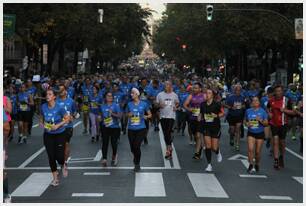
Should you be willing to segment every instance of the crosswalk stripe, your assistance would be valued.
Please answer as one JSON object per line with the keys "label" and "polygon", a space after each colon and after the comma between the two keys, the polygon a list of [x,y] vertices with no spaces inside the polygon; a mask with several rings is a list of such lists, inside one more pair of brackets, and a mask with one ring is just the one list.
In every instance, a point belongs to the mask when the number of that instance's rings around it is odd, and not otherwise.
{"label": "crosswalk stripe", "polygon": [[292,178],[294,179],[301,184],[303,184],[303,177],[297,177],[293,176]]}
{"label": "crosswalk stripe", "polygon": [[46,173],[33,173],[16,189],[12,194],[12,196],[29,197],[36,197],[41,196],[43,192],[47,189],[49,185],[52,180],[52,176],[50,172]]}
{"label": "crosswalk stripe", "polygon": [[104,193],[72,193],[72,197],[103,197],[104,195]]}
{"label": "crosswalk stripe", "polygon": [[260,198],[266,200],[292,200],[292,198],[288,196],[271,196],[259,195]]}
{"label": "crosswalk stripe", "polygon": [[110,172],[86,172],[82,174],[85,175],[89,175],[87,176],[94,175],[110,175]]}
{"label": "crosswalk stripe", "polygon": [[135,191],[134,193],[135,197],[164,197],[166,196],[164,184],[163,180],[162,173],[147,173],[139,172],[141,173],[136,173],[135,180]]}
{"label": "crosswalk stripe", "polygon": [[37,152],[32,155],[19,166],[18,168],[24,168],[29,164],[38,156],[43,152],[45,151],[45,147],[41,147],[43,148],[40,148]]}
{"label": "crosswalk stripe", "polygon": [[[164,156],[166,152],[166,145],[164,139],[164,137],[161,126],[159,123],[159,137],[161,145],[162,153],[162,157],[164,157]],[[163,158],[164,162],[165,168],[171,168],[170,161],[169,161],[164,158]]]}
{"label": "crosswalk stripe", "polygon": [[102,157],[102,150],[100,149],[97,153],[94,159],[92,160],[95,161],[100,161]]}
{"label": "crosswalk stripe", "polygon": [[265,175],[255,175],[243,174],[238,175],[241,177],[250,178],[267,178],[267,176]]}
{"label": "crosswalk stripe", "polygon": [[217,179],[214,174],[198,173],[187,173],[188,176],[197,197],[202,197],[221,198],[229,198],[227,194]]}

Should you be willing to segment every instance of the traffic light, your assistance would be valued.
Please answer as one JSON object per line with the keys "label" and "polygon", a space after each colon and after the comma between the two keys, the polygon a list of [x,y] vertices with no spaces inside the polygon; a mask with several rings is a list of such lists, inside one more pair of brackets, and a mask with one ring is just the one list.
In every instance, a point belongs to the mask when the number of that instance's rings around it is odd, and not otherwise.
{"label": "traffic light", "polygon": [[210,21],[212,20],[213,10],[213,5],[207,5],[206,8],[207,20]]}

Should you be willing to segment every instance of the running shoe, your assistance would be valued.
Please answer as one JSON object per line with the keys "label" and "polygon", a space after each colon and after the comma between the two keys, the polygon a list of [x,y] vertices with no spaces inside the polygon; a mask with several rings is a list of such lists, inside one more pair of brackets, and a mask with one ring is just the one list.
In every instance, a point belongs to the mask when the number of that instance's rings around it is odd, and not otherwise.
{"label": "running shoe", "polygon": [[236,144],[235,147],[235,151],[239,151],[240,149],[240,148],[239,144]]}
{"label": "running shoe", "polygon": [[135,173],[136,172],[139,172],[141,169],[139,164],[136,164],[134,168]]}
{"label": "running shoe", "polygon": [[159,131],[159,127],[155,127],[154,130],[155,131]]}
{"label": "running shoe", "polygon": [[20,135],[18,139],[18,144],[22,144],[22,137],[24,136]]}
{"label": "running shoe", "polygon": [[259,172],[259,165],[256,164],[255,167],[256,172]]}
{"label": "running shoe", "polygon": [[274,162],[274,169],[279,170],[280,168],[278,159],[275,159]]}
{"label": "running shoe", "polygon": [[293,134],[291,138],[291,139],[295,141],[296,139],[296,138]]}
{"label": "running shoe", "polygon": [[91,140],[91,142],[95,142],[95,137],[92,137]]}
{"label": "running shoe", "polygon": [[247,170],[247,172],[251,174],[254,168],[252,164],[250,164]]}
{"label": "running shoe", "polygon": [[193,141],[189,141],[189,145],[193,145]]}
{"label": "running shoe", "polygon": [[213,168],[212,170],[212,165],[210,164],[208,164],[205,170],[207,172],[212,172]]}
{"label": "running shoe", "polygon": [[83,132],[83,134],[87,134],[88,133],[86,129],[84,129]]}
{"label": "running shoe", "polygon": [[62,174],[65,179],[68,175],[68,170],[67,163],[66,163],[62,166],[61,170],[62,168]]}
{"label": "running shoe", "polygon": [[57,180],[52,180],[52,183],[51,181],[50,185],[55,187],[59,185],[59,181]]}
{"label": "running shoe", "polygon": [[198,152],[199,153],[196,152],[192,158],[198,160],[202,159],[201,158],[201,154]]}
{"label": "running shoe", "polygon": [[219,163],[222,162],[222,155],[219,149],[219,153],[217,155],[217,160]]}
{"label": "running shoe", "polygon": [[165,159],[169,160],[172,159],[172,152],[169,150],[166,151]]}
{"label": "running shoe", "polygon": [[234,138],[232,137],[230,137],[230,146],[234,146]]}
{"label": "running shoe", "polygon": [[25,144],[27,143],[27,136],[23,136],[21,141]]}
{"label": "running shoe", "polygon": [[118,155],[116,155],[112,157],[111,165],[113,166],[117,166],[118,162]]}
{"label": "running shoe", "polygon": [[105,159],[102,160],[102,165],[103,167],[107,167],[107,160]]}
{"label": "running shoe", "polygon": [[5,202],[3,203],[11,203],[12,201],[11,196],[9,193],[6,198],[5,197],[3,201]]}

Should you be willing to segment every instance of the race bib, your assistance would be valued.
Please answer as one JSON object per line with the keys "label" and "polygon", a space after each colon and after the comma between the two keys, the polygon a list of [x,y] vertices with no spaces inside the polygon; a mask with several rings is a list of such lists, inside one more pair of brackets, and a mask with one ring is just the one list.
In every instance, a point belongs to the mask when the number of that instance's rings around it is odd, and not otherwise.
{"label": "race bib", "polygon": [[199,116],[200,112],[200,108],[192,108],[192,116],[196,116],[195,117]]}
{"label": "race bib", "polygon": [[23,111],[27,111],[28,107],[28,105],[26,104],[20,104],[20,110]]}
{"label": "race bib", "polygon": [[172,101],[170,100],[165,100],[165,105],[167,106],[171,106],[172,105]]}
{"label": "race bib", "polygon": [[140,125],[140,117],[138,116],[132,116],[131,119],[131,125],[135,126]]}
{"label": "race bib", "polygon": [[251,128],[258,128],[259,126],[259,122],[256,120],[250,120],[249,123],[250,121]]}
{"label": "race bib", "polygon": [[44,128],[48,130],[51,130],[53,124],[45,122],[44,124]]}
{"label": "race bib", "polygon": [[214,116],[211,114],[204,114],[204,118],[206,122],[213,122],[214,120]]}
{"label": "race bib", "polygon": [[92,102],[91,105],[92,108],[98,108],[98,104],[96,102]]}
{"label": "race bib", "polygon": [[85,112],[89,110],[89,107],[86,105],[82,105],[82,111],[86,111]]}
{"label": "race bib", "polygon": [[104,123],[106,127],[108,127],[112,125],[113,123],[113,118],[111,117],[106,117],[108,118],[104,118]]}

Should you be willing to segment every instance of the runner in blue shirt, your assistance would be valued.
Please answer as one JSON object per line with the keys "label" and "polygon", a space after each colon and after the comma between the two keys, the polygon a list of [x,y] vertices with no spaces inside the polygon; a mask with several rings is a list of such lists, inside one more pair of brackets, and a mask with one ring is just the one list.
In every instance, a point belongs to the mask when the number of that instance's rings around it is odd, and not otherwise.
{"label": "runner in blue shirt", "polygon": [[109,140],[111,141],[112,149],[112,159],[111,164],[112,166],[116,166],[118,162],[117,147],[120,136],[120,129],[119,122],[122,114],[121,109],[118,104],[114,103],[113,100],[114,98],[112,93],[111,92],[107,92],[105,96],[106,101],[105,102],[102,106],[100,106],[101,119],[103,127],[102,130],[103,133],[102,138],[102,153],[103,157],[102,164],[105,168],[107,165],[107,154],[109,142]]}
{"label": "runner in blue shirt", "polygon": [[[122,111],[125,111],[127,104],[128,101],[130,97],[130,91],[132,88],[131,82],[130,84],[128,81],[127,75],[126,77],[125,74],[122,78],[122,81],[120,85],[119,86],[121,92],[123,92],[125,100],[124,107],[123,105]],[[128,120],[127,115],[126,113],[123,113],[121,119],[121,124],[122,128],[121,128],[124,135],[126,134],[127,120]]]}
{"label": "runner in blue shirt", "polygon": [[[72,117],[75,117],[79,116],[79,114],[77,114],[75,101],[72,98],[68,97],[66,86],[64,84],[60,84],[62,85],[59,85],[59,97],[57,98],[56,103],[68,113]],[[73,125],[72,118],[71,119],[71,121],[66,125],[65,126],[65,141],[66,139],[65,146],[65,163],[67,167],[67,162],[70,155],[70,142],[71,138],[73,135]],[[65,176],[69,175],[68,174],[68,172],[69,171],[65,170]]]}
{"label": "runner in blue shirt", "polygon": [[152,83],[153,84],[149,86],[147,92],[148,97],[151,107],[152,117],[152,121],[154,125],[154,131],[159,131],[159,126],[158,128],[159,122],[159,106],[156,102],[156,98],[159,92],[160,93],[162,91],[160,85],[159,81],[155,79],[154,79]]}
{"label": "runner in blue shirt", "polygon": [[93,91],[93,86],[92,86],[90,78],[86,78],[85,83],[85,84],[81,86],[82,99],[82,103],[83,121],[84,129],[83,134],[87,134],[88,130],[89,111],[89,97],[92,95]]}
{"label": "runner in blue shirt", "polygon": [[129,117],[128,122],[128,135],[131,151],[133,153],[134,157],[134,164],[135,166],[134,171],[137,171],[136,172],[140,170],[140,165],[141,151],[140,147],[142,142],[146,136],[147,134],[145,121],[152,117],[152,115],[148,106],[146,102],[140,101],[139,97],[140,93],[138,89],[134,88],[133,88],[131,92],[132,101],[128,103],[127,109],[128,117]]}
{"label": "runner in blue shirt", "polygon": [[[262,145],[264,141],[265,136],[264,131],[264,127],[268,125],[268,115],[266,111],[262,108],[260,106],[260,102],[258,97],[253,97],[252,99],[251,108],[246,111],[245,118],[245,123],[248,128],[248,151],[249,167],[247,171],[250,173],[257,172],[259,171],[260,154],[261,154]],[[254,165],[254,146],[255,148],[255,168]]]}
{"label": "runner in blue shirt", "polygon": [[41,112],[40,123],[44,128],[44,143],[47,153],[51,170],[53,176],[53,180],[51,183],[52,186],[58,186],[59,182],[57,168],[57,161],[61,165],[63,174],[65,177],[65,170],[67,170],[65,163],[64,157],[65,139],[65,125],[72,119],[67,113],[60,105],[56,103],[55,98],[56,100],[56,95],[54,91],[49,89],[46,96],[47,102],[42,105]]}
{"label": "runner in blue shirt", "polygon": [[[184,136],[185,130],[188,120],[188,114],[186,110],[183,105],[187,98],[190,94],[187,92],[185,87],[183,83],[181,86],[180,84],[180,89],[178,93],[179,103],[179,107],[177,111],[177,130],[179,134],[180,130],[183,137]],[[190,146],[192,143],[192,141],[190,141]]]}

